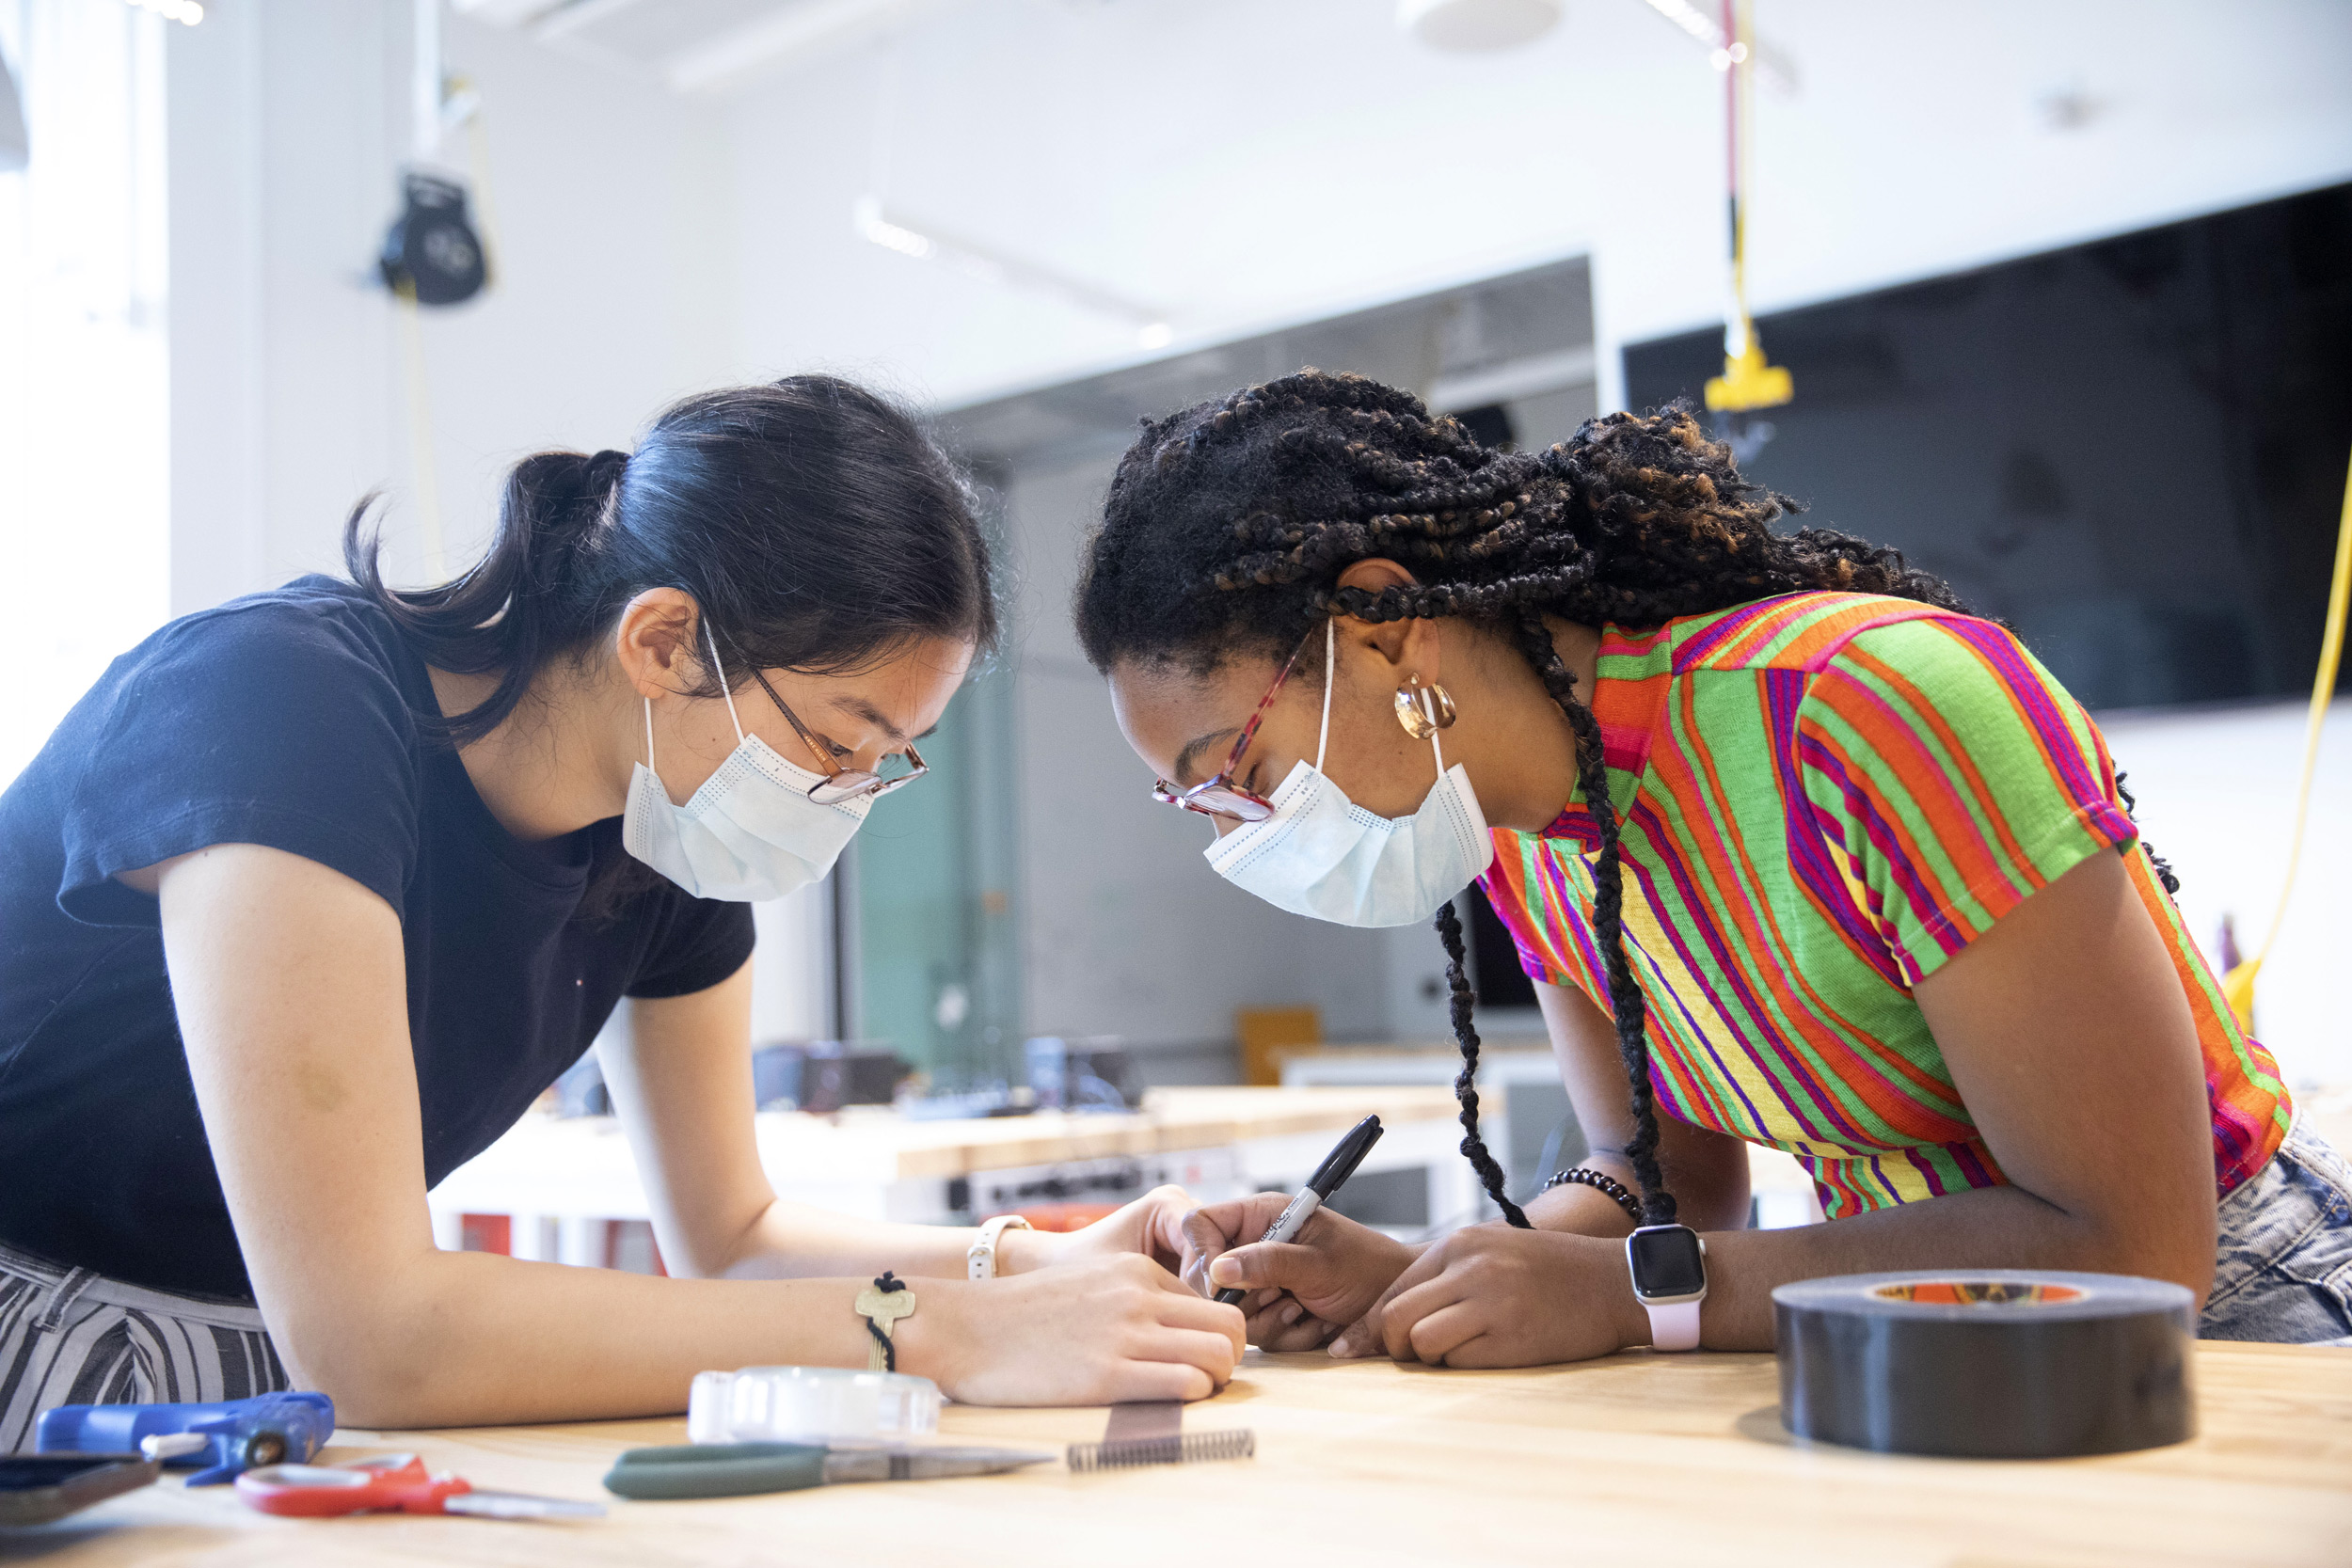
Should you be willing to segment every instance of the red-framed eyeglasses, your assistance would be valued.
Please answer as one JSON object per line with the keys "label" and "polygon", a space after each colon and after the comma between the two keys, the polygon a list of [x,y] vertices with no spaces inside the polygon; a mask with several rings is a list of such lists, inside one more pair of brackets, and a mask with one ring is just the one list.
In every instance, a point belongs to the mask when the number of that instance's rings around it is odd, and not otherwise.
{"label": "red-framed eyeglasses", "polygon": [[1162,802],[1211,816],[1225,816],[1244,822],[1260,822],[1271,816],[1276,809],[1271,801],[1237,783],[1233,776],[1269,709],[1312,638],[1311,630],[1288,658],[1249,720],[1245,723],[1223,767],[1208,780],[1188,789],[1177,790],[1165,780],[1154,780],[1153,798]]}

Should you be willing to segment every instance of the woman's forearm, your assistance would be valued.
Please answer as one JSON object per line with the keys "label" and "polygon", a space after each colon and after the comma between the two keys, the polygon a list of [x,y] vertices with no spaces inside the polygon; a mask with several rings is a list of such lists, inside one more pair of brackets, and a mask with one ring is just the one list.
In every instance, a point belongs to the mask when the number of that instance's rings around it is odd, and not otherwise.
{"label": "woman's forearm", "polygon": [[[1532,1224],[1537,1229],[1608,1238],[1621,1238],[1631,1231],[1634,1223],[1621,1204],[1590,1185],[1564,1184],[1540,1193],[1522,1207]],[[1587,1161],[1594,1168],[1607,1170],[1597,1161]]]}
{"label": "woman's forearm", "polygon": [[[297,1381],[333,1395],[354,1424],[406,1427],[663,1416],[682,1410],[697,1371],[766,1364],[866,1367],[875,1341],[852,1303],[870,1281],[864,1265],[848,1278],[669,1279],[429,1249],[386,1251],[361,1274],[314,1280],[269,1311],[273,1333]],[[1053,1268],[984,1283],[936,1275],[912,1278],[915,1310],[898,1319],[892,1337],[898,1370],[930,1378],[963,1402],[1094,1405],[1128,1400],[1202,1399],[1229,1379],[1244,1344],[1241,1314],[1198,1296],[1141,1251],[1084,1251],[1072,1237]]]}
{"label": "woman's forearm", "polygon": [[2201,1297],[2211,1285],[2211,1262],[2194,1277],[2183,1277],[2145,1238],[2136,1239],[2125,1227],[2070,1213],[2017,1186],[1975,1189],[1830,1222],[1786,1229],[1708,1233],[1708,1294],[1703,1308],[1703,1343],[1713,1349],[1771,1350],[1775,1338],[1771,1291],[1783,1283],[1843,1274],[1919,1269],[2030,1268],[2122,1273],[2173,1278]]}
{"label": "woman's forearm", "polygon": [[[384,1289],[349,1292],[332,1321],[310,1322],[299,1309],[273,1327],[297,1383],[333,1395],[348,1422],[361,1426],[417,1427],[585,1419],[673,1414],[684,1408],[691,1378],[700,1370],[763,1364],[863,1366],[867,1359],[868,1331],[850,1305],[866,1278],[767,1280],[669,1279],[470,1253],[437,1252],[419,1257]],[[896,1325],[902,1370],[928,1372],[952,1356],[961,1282],[926,1281],[921,1310]]]}

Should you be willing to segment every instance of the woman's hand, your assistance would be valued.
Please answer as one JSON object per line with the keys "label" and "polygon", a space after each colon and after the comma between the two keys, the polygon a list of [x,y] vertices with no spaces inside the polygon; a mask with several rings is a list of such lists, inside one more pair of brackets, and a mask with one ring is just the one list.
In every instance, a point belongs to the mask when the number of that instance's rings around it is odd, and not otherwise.
{"label": "woman's hand", "polygon": [[930,1376],[959,1402],[995,1405],[1096,1405],[1131,1401],[1199,1400],[1212,1395],[1229,1380],[1245,1348],[1243,1316],[1237,1308],[1203,1299],[1147,1256],[1133,1252],[1098,1259],[1073,1259],[1036,1272],[990,1281],[914,1281],[923,1308],[898,1327],[903,1369]]}
{"label": "woman's hand", "polygon": [[1270,1350],[1295,1351],[1321,1346],[1336,1329],[1354,1322],[1414,1259],[1414,1249],[1327,1210],[1317,1210],[1291,1243],[1242,1241],[1261,1236],[1291,1200],[1289,1194],[1266,1193],[1245,1199],[1195,1209],[1182,1218],[1183,1278],[1204,1295],[1230,1286],[1249,1291],[1243,1302],[1250,1341]]}
{"label": "woman's hand", "polygon": [[1009,1275],[1073,1262],[1140,1254],[1172,1272],[1182,1264],[1184,1247],[1184,1219],[1197,1205],[1181,1185],[1162,1185],[1098,1221],[1076,1231],[1059,1235],[1025,1229],[1008,1229],[999,1237],[998,1273]]}
{"label": "woman's hand", "polygon": [[1330,1347],[1333,1356],[1365,1356],[1385,1352],[1394,1359],[1466,1368],[1521,1367],[1587,1359],[1648,1340],[1647,1319],[1632,1294],[1623,1243],[1599,1238],[1510,1227],[1497,1224],[1467,1227],[1428,1247]]}

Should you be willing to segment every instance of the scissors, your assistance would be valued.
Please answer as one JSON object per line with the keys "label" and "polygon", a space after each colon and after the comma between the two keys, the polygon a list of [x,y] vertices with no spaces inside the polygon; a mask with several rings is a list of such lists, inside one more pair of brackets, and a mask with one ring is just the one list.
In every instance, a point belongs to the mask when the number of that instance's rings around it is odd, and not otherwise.
{"label": "scissors", "polygon": [[604,1479],[604,1486],[620,1496],[639,1499],[700,1498],[789,1491],[834,1483],[929,1479],[1004,1472],[1052,1459],[1052,1453],[1003,1448],[896,1445],[864,1446],[755,1442],[644,1448],[626,1450]]}
{"label": "scissors", "polygon": [[506,1519],[603,1516],[607,1510],[599,1503],[474,1489],[467,1481],[451,1474],[433,1475],[416,1454],[394,1454],[339,1467],[292,1464],[255,1468],[236,1477],[235,1487],[243,1501],[258,1511],[280,1515],[326,1517],[369,1512],[460,1514]]}

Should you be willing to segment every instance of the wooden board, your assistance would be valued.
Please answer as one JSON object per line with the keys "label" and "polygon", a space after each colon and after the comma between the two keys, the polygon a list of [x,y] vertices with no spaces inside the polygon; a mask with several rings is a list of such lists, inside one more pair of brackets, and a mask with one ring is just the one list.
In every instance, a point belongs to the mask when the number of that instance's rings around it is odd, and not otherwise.
{"label": "wooden board", "polygon": [[[1471,1373],[1254,1353],[1227,1392],[1186,1412],[1187,1431],[1248,1425],[1258,1436],[1255,1461],[1073,1476],[1057,1464],[1009,1477],[865,1486],[708,1502],[613,1504],[607,1520],[558,1525],[398,1517],[297,1523],[248,1513],[225,1491],[188,1492],[170,1482],[43,1529],[0,1534],[0,1559],[63,1567],[476,1563],[653,1568],[693,1563],[1080,1565],[1084,1568],[1199,1568],[1214,1564],[1423,1568],[1432,1564],[1623,1564],[1643,1568],[1935,1564],[1952,1568],[2078,1568],[2093,1564],[2340,1568],[2352,1560],[2352,1350],[2208,1344],[2197,1348],[2203,1433],[2173,1449],[2085,1460],[2021,1463],[1913,1459],[1798,1445],[1778,1427],[1771,1356],[1630,1353],[1580,1367]],[[586,1498],[623,1447],[683,1440],[674,1420],[408,1434],[340,1433],[330,1460],[409,1448],[485,1486]],[[950,1408],[943,1433],[962,1440],[1053,1447],[1102,1435],[1104,1411]]]}

